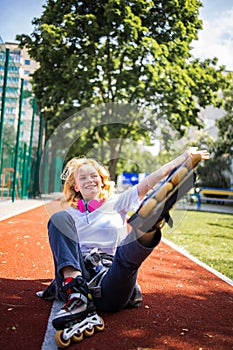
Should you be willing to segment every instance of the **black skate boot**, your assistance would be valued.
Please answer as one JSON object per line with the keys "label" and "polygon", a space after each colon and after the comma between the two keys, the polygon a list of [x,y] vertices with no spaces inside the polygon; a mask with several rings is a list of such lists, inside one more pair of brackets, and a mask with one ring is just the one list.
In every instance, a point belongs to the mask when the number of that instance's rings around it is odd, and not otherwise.
{"label": "black skate boot", "polygon": [[95,307],[90,293],[86,282],[84,278],[80,276],[74,278],[70,277],[65,279],[63,283],[63,288],[62,286],[63,291],[67,293],[68,297],[67,302],[63,305],[61,309],[56,315],[52,322],[53,326],[56,330],[64,329],[69,327],[81,319],[85,318],[87,314],[95,313]]}

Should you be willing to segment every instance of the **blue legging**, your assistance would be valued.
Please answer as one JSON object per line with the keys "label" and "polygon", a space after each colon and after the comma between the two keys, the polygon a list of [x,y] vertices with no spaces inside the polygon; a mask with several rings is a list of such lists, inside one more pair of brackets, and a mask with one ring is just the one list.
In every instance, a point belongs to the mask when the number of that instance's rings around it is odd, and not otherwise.
{"label": "blue legging", "polygon": [[[158,244],[161,238],[160,232],[156,233],[152,248],[144,247],[136,238],[133,229],[117,248],[112,265],[104,276],[101,286],[101,296],[94,298],[97,309],[102,311],[111,312],[117,311],[123,308],[128,302],[133,292],[136,282],[139,267],[146,258]],[[77,238],[77,233],[73,219],[65,210],[54,214],[49,221],[48,226],[49,239],[54,261],[56,287],[57,293],[56,297],[65,301],[65,295],[63,294],[61,286],[64,279],[60,273],[61,269],[67,266],[71,266],[82,272],[83,277],[89,282],[91,276],[85,266]]]}

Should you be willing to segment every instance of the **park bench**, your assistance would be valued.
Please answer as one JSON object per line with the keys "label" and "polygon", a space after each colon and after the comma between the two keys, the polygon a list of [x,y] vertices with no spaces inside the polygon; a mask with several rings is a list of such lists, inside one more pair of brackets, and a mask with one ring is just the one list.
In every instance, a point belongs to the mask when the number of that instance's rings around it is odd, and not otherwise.
{"label": "park bench", "polygon": [[201,203],[205,202],[206,203],[212,203],[224,205],[225,203],[231,205],[233,205],[233,189],[215,188],[204,187],[200,188],[198,193],[197,196],[198,199],[197,204],[197,209],[201,209]]}

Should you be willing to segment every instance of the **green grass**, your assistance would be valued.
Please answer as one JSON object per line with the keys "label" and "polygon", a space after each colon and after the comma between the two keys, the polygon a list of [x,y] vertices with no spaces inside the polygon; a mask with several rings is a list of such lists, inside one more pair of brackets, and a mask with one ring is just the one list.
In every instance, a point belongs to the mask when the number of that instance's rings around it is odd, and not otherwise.
{"label": "green grass", "polygon": [[163,232],[163,236],[170,241],[181,247],[194,256],[203,262],[230,278],[233,279],[233,215],[229,214],[214,213],[208,212],[193,211],[173,210],[171,214],[174,221],[174,224],[172,229],[165,225]]}

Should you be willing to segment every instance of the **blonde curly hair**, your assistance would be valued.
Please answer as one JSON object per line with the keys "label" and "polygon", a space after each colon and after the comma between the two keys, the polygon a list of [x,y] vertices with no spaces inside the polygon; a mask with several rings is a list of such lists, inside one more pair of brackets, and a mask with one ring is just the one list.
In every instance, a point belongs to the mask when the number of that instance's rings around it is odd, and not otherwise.
{"label": "blonde curly hair", "polygon": [[80,158],[78,157],[74,157],[67,163],[61,175],[61,180],[65,180],[64,185],[63,191],[64,197],[62,200],[62,204],[68,203],[71,207],[76,208],[78,207],[78,200],[83,198],[80,192],[76,192],[74,188],[75,182],[75,177],[74,179],[75,171],[83,165],[87,165],[89,164],[93,166],[97,171],[101,178],[102,182],[102,186],[101,191],[99,195],[99,198],[104,200],[108,199],[113,192],[115,192],[115,183],[112,181],[110,181],[110,176],[108,170],[102,165],[92,158],[88,158],[84,157]]}

